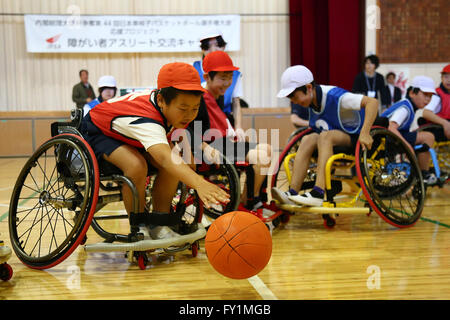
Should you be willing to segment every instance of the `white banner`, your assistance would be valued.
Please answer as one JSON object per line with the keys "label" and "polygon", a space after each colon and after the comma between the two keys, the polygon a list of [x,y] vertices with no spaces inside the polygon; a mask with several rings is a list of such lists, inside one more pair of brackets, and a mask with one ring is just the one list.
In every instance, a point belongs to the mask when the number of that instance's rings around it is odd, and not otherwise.
{"label": "white banner", "polygon": [[240,15],[234,15],[167,16],[104,16],[50,15],[24,15],[27,48],[27,52],[196,52],[200,51],[199,37],[209,30],[220,30],[227,45],[227,51],[238,51],[240,47]]}

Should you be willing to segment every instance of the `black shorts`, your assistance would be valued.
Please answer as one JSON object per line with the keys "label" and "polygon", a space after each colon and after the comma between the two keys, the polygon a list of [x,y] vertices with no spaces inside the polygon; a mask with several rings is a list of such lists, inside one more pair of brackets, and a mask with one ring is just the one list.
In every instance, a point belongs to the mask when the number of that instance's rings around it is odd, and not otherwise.
{"label": "black shorts", "polygon": [[415,144],[416,144],[417,136],[417,132],[413,131],[415,132],[403,132],[401,133],[404,139],[414,148]]}
{"label": "black shorts", "polygon": [[258,143],[246,142],[248,141],[239,142],[235,142],[227,138],[223,138],[221,139],[217,139],[209,145],[220,151],[229,161],[233,163],[240,162],[246,162],[246,157],[250,150],[255,149]]}
{"label": "black shorts", "polygon": [[93,150],[98,161],[102,160],[105,153],[108,156],[116,149],[125,143],[121,141],[114,139],[103,134],[103,133],[92,121],[88,113],[82,120],[80,129],[84,139],[87,141]]}
{"label": "black shorts", "polygon": [[[108,174],[117,173],[118,168],[117,168],[111,163],[105,160],[103,157],[104,154],[108,156],[115,150],[119,147],[126,144],[126,143],[107,136],[94,124],[88,113],[82,120],[80,129],[84,139],[86,140],[93,150],[103,174]],[[148,168],[148,175],[154,174],[157,170],[150,162],[148,157],[146,155],[146,150],[143,148],[136,148],[144,157],[146,160]]]}

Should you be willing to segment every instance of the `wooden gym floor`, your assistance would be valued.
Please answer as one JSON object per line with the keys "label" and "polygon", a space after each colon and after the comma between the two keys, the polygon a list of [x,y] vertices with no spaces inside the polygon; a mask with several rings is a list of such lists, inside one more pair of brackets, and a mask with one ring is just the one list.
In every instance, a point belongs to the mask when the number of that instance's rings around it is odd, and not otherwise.
{"label": "wooden gym floor", "polygon": [[[135,264],[130,264],[122,253],[86,253],[81,246],[64,262],[49,270],[39,271],[27,268],[13,255],[8,262],[14,270],[13,278],[7,282],[0,282],[0,299],[154,299],[231,299],[399,299],[450,299],[450,199],[450,186],[441,189],[433,188],[429,194],[421,220],[413,228],[397,229],[384,222],[375,213],[368,217],[364,215],[342,215],[338,217],[337,224],[333,230],[326,230],[319,215],[293,215],[289,223],[278,228],[273,233],[273,252],[270,262],[259,275],[248,280],[231,280],[220,275],[209,265],[203,246],[195,259],[188,250],[174,255],[160,255],[144,272]],[[8,230],[8,210],[11,193],[17,177],[26,159],[0,159],[0,239],[11,247]],[[88,243],[94,243],[102,240],[91,228],[88,232]],[[110,204],[103,211],[123,211],[122,204]]]}

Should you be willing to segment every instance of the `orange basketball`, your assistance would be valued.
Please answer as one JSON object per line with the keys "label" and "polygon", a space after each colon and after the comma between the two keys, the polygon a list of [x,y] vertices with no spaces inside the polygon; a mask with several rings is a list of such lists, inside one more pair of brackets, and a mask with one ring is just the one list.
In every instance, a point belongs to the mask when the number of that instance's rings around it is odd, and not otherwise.
{"label": "orange basketball", "polygon": [[257,217],[247,212],[238,211],[234,211],[221,216],[212,223],[206,235],[205,242],[205,248],[209,261],[216,271],[227,277],[235,279],[245,279],[253,276],[259,273],[267,264],[270,259],[272,251],[272,240],[271,235],[266,225]]}

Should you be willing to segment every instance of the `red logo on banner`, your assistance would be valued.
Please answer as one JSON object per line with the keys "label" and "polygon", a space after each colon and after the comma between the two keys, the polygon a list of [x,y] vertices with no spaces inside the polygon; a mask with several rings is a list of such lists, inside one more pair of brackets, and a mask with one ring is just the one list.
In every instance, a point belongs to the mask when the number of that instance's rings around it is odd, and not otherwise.
{"label": "red logo on banner", "polygon": [[61,35],[60,33],[59,35],[57,35],[53,37],[46,39],[46,42],[51,43],[55,43],[57,40],[58,42],[58,40]]}

